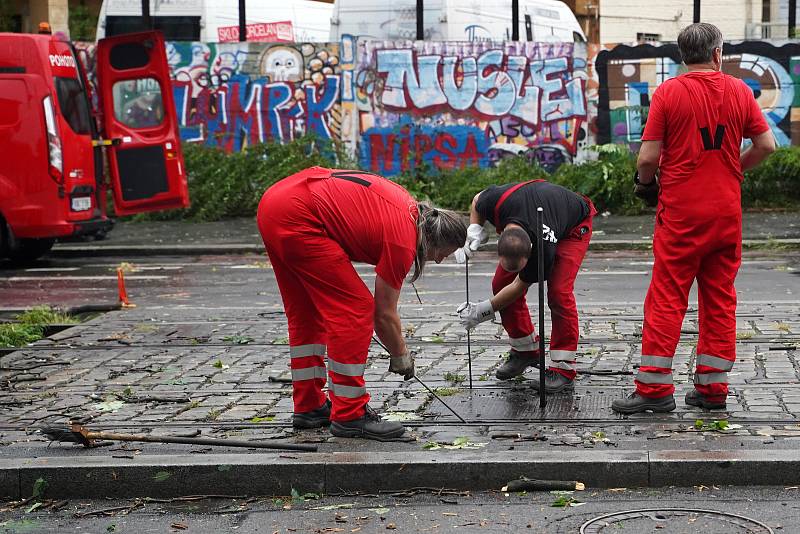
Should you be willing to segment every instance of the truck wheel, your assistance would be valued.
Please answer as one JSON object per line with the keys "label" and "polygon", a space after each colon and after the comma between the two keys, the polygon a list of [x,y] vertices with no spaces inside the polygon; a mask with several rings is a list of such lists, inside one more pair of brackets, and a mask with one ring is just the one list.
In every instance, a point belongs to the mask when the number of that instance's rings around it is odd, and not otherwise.
{"label": "truck wheel", "polygon": [[55,243],[55,239],[49,238],[38,239],[26,238],[24,239],[18,239],[14,248],[8,251],[8,256],[12,262],[19,264],[24,264],[29,263],[39,258],[48,252]]}

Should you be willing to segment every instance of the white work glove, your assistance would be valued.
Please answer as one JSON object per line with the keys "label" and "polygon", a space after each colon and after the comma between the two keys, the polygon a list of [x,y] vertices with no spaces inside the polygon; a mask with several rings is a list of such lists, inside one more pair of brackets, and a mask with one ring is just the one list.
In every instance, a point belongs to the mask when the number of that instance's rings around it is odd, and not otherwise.
{"label": "white work glove", "polygon": [[414,377],[415,372],[414,363],[414,357],[407,348],[401,356],[390,356],[389,372],[403,375],[405,380],[408,380]]}
{"label": "white work glove", "polygon": [[474,252],[477,251],[481,244],[485,243],[489,239],[482,225],[472,223],[468,226],[465,244],[462,248],[457,249],[454,254],[455,258],[458,263],[464,263],[467,258],[471,258]]}
{"label": "white work glove", "polygon": [[467,302],[462,303],[456,310],[460,318],[461,325],[470,330],[481,323],[494,318],[495,313],[489,300],[477,303]]}

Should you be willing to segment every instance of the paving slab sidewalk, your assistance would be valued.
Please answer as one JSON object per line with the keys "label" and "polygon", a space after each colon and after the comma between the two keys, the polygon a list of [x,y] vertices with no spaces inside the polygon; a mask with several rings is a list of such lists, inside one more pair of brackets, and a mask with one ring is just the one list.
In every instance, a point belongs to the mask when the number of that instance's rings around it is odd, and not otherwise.
{"label": "paving slab sidewalk", "polygon": [[[295,432],[290,425],[292,408],[287,353],[286,323],[279,304],[253,309],[143,306],[107,314],[0,358],[0,379],[6,387],[0,398],[0,496],[17,497],[28,495],[36,478],[46,478],[51,496],[119,497],[211,493],[288,494],[292,488],[316,492],[378,491],[411,487],[448,487],[468,489],[496,489],[515,477],[579,480],[596,487],[686,484],[790,484],[800,468],[800,381],[798,377],[800,318],[796,305],[766,304],[740,308],[738,357],[726,412],[708,412],[683,405],[682,396],[691,386],[697,326],[697,312],[689,312],[674,365],[679,407],[674,413],[621,417],[610,411],[609,404],[628,390],[638,361],[641,310],[636,306],[586,306],[581,309],[580,373],[574,390],[551,396],[544,411],[526,380],[498,381],[492,375],[507,348],[498,323],[483,323],[472,334],[473,390],[469,389],[464,333],[447,313],[404,302],[401,311],[411,347],[418,347],[417,374],[469,423],[463,425],[418,384],[387,373],[388,357],[378,346],[372,346],[366,375],[373,406],[410,428],[406,440],[388,443],[333,438],[324,430]],[[46,425],[63,425],[67,419],[80,419],[93,429],[161,435],[189,435],[318,444],[319,453],[268,453],[245,449],[130,443],[92,449],[52,443],[37,430]]]}

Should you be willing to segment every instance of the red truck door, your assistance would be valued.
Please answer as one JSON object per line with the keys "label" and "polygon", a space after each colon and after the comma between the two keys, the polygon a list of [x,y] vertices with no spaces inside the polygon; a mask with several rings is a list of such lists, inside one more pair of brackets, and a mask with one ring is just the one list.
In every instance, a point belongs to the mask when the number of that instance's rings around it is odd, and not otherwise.
{"label": "red truck door", "polygon": [[103,137],[111,143],[107,151],[115,210],[118,215],[126,215],[145,211],[181,208],[189,205],[186,171],[180,146],[178,123],[173,98],[163,36],[158,32],[144,32],[117,36],[100,40],[97,47],[96,74],[103,118]]}

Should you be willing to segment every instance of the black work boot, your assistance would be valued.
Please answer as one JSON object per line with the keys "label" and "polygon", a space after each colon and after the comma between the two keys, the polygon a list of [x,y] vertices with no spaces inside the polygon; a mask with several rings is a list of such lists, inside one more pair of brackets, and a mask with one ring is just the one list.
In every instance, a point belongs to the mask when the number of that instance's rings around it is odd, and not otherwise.
{"label": "black work boot", "polygon": [[508,380],[523,374],[528,367],[533,367],[538,369],[540,360],[539,351],[521,352],[511,348],[507,361],[496,370],[496,377],[501,380]]}
{"label": "black work boot", "polygon": [[[545,393],[557,393],[567,388],[571,388],[574,381],[555,371],[548,369],[545,372]],[[531,388],[538,391],[540,387],[539,377],[537,376],[529,381]]]}
{"label": "black work boot", "polygon": [[295,429],[312,429],[330,425],[331,404],[330,400],[326,400],[324,404],[321,407],[309,412],[299,413],[294,413],[292,419],[292,424]]}
{"label": "black work boot", "polygon": [[633,414],[648,411],[660,413],[670,412],[674,410],[676,406],[673,395],[669,395],[658,398],[643,397],[635,391],[625,398],[612,401],[612,410],[622,414]]}
{"label": "black work boot", "polygon": [[699,407],[710,410],[715,409],[726,409],[726,400],[718,401],[712,401],[694,388],[685,394],[685,402],[687,405]]}
{"label": "black work boot", "polygon": [[361,418],[348,421],[335,421],[331,422],[330,431],[332,435],[339,437],[350,437],[370,439],[380,441],[388,441],[401,436],[405,433],[405,429],[401,423],[392,421],[383,421],[380,415],[376,412],[368,405],[365,405],[366,412]]}

